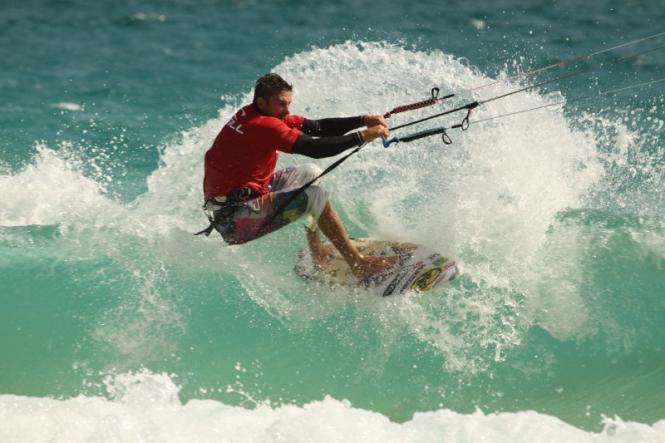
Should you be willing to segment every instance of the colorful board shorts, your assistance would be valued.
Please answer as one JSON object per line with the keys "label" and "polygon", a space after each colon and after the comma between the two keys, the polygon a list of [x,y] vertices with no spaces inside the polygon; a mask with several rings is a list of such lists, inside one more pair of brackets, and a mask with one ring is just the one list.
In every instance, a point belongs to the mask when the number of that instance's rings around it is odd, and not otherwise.
{"label": "colorful board shorts", "polygon": [[281,228],[305,215],[311,216],[309,224],[315,224],[323,211],[328,201],[328,193],[315,182],[291,201],[277,216],[273,216],[297,191],[300,187],[317,177],[321,173],[321,169],[314,165],[307,165],[287,167],[274,173],[270,183],[270,192],[259,197],[238,203],[232,212],[226,215],[214,226],[228,244],[242,244]]}

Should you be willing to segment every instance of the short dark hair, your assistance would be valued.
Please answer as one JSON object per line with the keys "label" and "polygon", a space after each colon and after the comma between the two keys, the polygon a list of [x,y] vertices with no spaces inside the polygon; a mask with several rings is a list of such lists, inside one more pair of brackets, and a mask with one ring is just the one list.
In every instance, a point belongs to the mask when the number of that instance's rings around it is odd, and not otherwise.
{"label": "short dark hair", "polygon": [[274,95],[284,91],[292,91],[292,85],[285,81],[282,77],[275,73],[268,73],[259,78],[255,83],[254,96],[253,101],[256,103],[257,98],[260,97],[267,101]]}

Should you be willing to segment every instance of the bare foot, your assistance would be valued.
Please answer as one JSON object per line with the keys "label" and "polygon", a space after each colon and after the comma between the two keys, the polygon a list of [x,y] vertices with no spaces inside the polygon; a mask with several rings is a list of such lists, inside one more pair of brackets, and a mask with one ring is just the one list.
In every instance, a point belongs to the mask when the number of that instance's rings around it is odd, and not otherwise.
{"label": "bare foot", "polygon": [[380,272],[396,264],[399,260],[399,256],[395,255],[390,256],[362,256],[361,261],[351,266],[351,270],[356,277],[360,279],[364,279]]}
{"label": "bare foot", "polygon": [[329,244],[324,244],[320,243],[315,245],[310,244],[310,250],[313,262],[316,267],[321,268],[323,264],[329,261],[331,257],[335,256],[336,249],[333,245]]}
{"label": "bare foot", "polygon": [[305,227],[309,247],[313,263],[316,269],[321,269],[322,265],[327,262],[336,250],[334,245],[321,243],[318,226],[314,226],[313,228]]}

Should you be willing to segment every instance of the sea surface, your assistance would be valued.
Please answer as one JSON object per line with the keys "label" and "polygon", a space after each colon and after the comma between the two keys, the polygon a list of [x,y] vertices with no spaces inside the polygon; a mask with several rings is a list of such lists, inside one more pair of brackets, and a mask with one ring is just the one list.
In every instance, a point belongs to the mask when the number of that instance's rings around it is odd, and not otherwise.
{"label": "sea surface", "polygon": [[[98,0],[2,0],[0,12],[0,442],[128,441],[301,442],[665,442],[665,82],[665,35],[605,51],[665,31],[663,0],[525,1],[408,1]],[[196,237],[191,234],[206,226],[202,205],[203,154],[235,110],[250,101],[255,79],[272,70],[295,85],[292,112],[314,118],[383,113],[399,105],[427,99],[433,86],[456,96],[432,107],[393,116],[391,127],[478,100],[482,102],[539,82],[545,85],[484,103],[472,112],[468,130],[449,129],[450,146],[436,136],[384,147],[374,141],[322,181],[351,236],[418,242],[460,261],[463,273],[450,284],[432,291],[382,299],[360,291],[308,284],[293,273],[293,256],[307,244],[300,222],[244,246],[226,247],[218,236]],[[394,132],[400,134],[460,123],[465,114],[458,112]],[[334,161],[283,154],[278,167],[313,162],[324,168]],[[572,59],[558,68],[521,76],[514,74]]]}

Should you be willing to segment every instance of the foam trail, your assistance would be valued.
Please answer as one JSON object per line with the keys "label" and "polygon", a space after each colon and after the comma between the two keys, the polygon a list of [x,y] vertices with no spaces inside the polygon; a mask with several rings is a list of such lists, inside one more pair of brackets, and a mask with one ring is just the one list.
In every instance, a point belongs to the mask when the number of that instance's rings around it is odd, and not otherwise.
{"label": "foam trail", "polygon": [[575,443],[658,442],[665,440],[665,419],[650,425],[622,421],[619,417],[603,419],[603,429],[598,433],[581,430],[550,416],[531,411],[513,413],[485,414],[480,411],[466,415],[444,409],[416,414],[405,423],[396,423],[379,413],[355,408],[347,401],[328,397],[299,406],[291,405],[272,407],[268,404],[261,404],[251,410],[210,400],[191,400],[184,404],[179,400],[178,387],[167,374],[155,374],[143,369],[141,373],[113,375],[105,381],[111,399],[81,396],[62,400],[6,395],[0,395],[0,440],[9,443],[27,441],[35,442],[124,441],[168,442],[185,441],[216,442],[340,442],[355,441],[384,443],[397,442],[470,442],[485,441],[514,443],[539,441]]}

